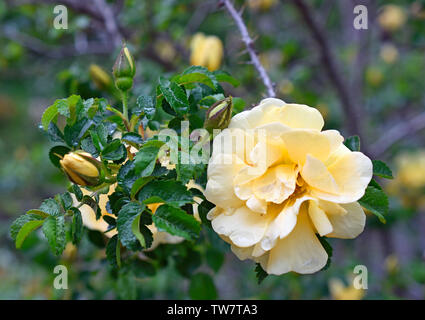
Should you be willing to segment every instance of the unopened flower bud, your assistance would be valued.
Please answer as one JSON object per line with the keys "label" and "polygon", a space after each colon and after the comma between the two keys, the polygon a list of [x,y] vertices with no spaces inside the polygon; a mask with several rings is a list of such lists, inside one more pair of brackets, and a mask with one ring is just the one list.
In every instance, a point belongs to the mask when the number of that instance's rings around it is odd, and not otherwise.
{"label": "unopened flower bud", "polygon": [[95,64],[91,64],[89,69],[89,73],[91,78],[98,89],[103,90],[111,86],[112,80],[108,73],[104,71],[101,67]]}
{"label": "unopened flower bud", "polygon": [[66,154],[60,161],[60,164],[70,181],[76,184],[83,186],[95,186],[99,184],[101,179],[100,178],[101,171],[100,168],[100,162],[94,158],[88,153],[81,151],[77,151]]}
{"label": "unopened flower bud", "polygon": [[232,101],[232,97],[228,97],[213,104],[207,111],[205,120],[204,124],[204,128],[211,132],[214,129],[222,129],[227,128],[230,122],[232,114],[233,105]]}
{"label": "unopened flower bud", "polygon": [[115,62],[113,69],[113,73],[115,81],[115,84],[118,89],[122,91],[127,91],[132,87],[133,83],[133,79],[136,70],[134,60],[129,50],[126,46],[123,46]]}

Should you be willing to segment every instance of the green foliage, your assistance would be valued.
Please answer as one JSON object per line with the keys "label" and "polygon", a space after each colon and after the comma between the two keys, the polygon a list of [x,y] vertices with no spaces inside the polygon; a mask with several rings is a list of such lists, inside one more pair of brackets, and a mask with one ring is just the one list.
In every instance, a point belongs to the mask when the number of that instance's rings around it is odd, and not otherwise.
{"label": "green foliage", "polygon": [[256,276],[258,284],[262,284],[261,283],[268,275],[268,274],[262,267],[259,263],[257,263],[255,269]]}
{"label": "green foliage", "polygon": [[382,223],[386,222],[384,215],[387,214],[389,204],[387,195],[380,189],[372,186],[368,186],[366,190],[365,194],[358,202],[365,208],[370,211],[377,216]]}
{"label": "green foliage", "polygon": [[389,179],[393,179],[393,175],[391,170],[383,161],[377,160],[372,160],[373,166],[373,174],[383,178]]}
{"label": "green foliage", "polygon": [[66,243],[65,224],[65,220],[64,216],[49,216],[44,222],[42,230],[46,237],[52,251],[56,255],[61,255],[64,249],[65,249]]}
{"label": "green foliage", "polygon": [[200,229],[200,223],[192,216],[188,214],[184,211],[180,209],[167,204],[166,205],[162,205],[158,208],[153,217],[153,221],[159,230],[165,231],[173,235],[180,236],[188,240],[193,240],[198,236]]}
{"label": "green foliage", "polygon": [[352,136],[345,139],[344,143],[351,151],[360,151],[360,140],[359,136]]}
{"label": "green foliage", "polygon": [[191,279],[189,290],[189,294],[191,299],[195,299],[212,300],[217,298],[217,293],[212,277],[205,273],[198,273],[193,275]]}

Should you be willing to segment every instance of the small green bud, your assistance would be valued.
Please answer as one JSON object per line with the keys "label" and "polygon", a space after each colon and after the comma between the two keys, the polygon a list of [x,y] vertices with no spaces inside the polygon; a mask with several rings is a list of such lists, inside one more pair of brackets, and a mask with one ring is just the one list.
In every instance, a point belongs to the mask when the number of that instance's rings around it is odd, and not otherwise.
{"label": "small green bud", "polygon": [[232,97],[228,97],[215,103],[207,110],[206,116],[204,124],[204,128],[211,132],[214,129],[222,129],[227,128],[230,122],[232,115],[233,105],[232,101]]}
{"label": "small green bud", "polygon": [[113,73],[115,81],[115,84],[118,89],[122,91],[127,91],[132,87],[133,83],[133,78],[136,72],[135,63],[133,58],[129,50],[126,46],[123,46],[117,58],[113,67]]}

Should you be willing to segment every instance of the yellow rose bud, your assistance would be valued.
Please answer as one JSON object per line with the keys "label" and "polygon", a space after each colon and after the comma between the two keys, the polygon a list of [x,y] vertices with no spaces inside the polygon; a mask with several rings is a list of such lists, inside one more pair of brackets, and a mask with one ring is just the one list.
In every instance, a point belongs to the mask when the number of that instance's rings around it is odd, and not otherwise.
{"label": "yellow rose bud", "polygon": [[208,130],[212,131],[212,129],[222,129],[227,128],[231,118],[233,106],[232,100],[231,96],[227,98],[213,104],[208,110],[206,114],[206,118],[204,123],[204,127]]}
{"label": "yellow rose bud", "polygon": [[399,28],[403,26],[406,20],[406,15],[404,11],[400,6],[394,5],[387,5],[385,6],[384,6],[381,13],[379,14],[378,21],[380,25],[385,31],[389,31],[390,32],[398,30]]}
{"label": "yellow rose bud", "polygon": [[68,177],[73,183],[83,186],[95,186],[99,184],[100,180],[99,178],[100,174],[99,166],[99,162],[95,159],[88,153],[80,151],[82,152],[74,152],[66,154],[60,161],[60,165],[64,170]]}
{"label": "yellow rose bud", "polygon": [[191,65],[196,65],[203,66],[207,68],[211,71],[217,70],[220,66],[223,58],[223,45],[221,41],[218,37],[214,36],[205,36],[199,32],[193,37],[190,45],[191,49],[191,54],[190,61]]}
{"label": "yellow rose bud", "polygon": [[89,69],[89,73],[91,78],[98,89],[103,90],[107,88],[111,85],[112,81],[111,77],[99,66],[95,64],[91,64]]}

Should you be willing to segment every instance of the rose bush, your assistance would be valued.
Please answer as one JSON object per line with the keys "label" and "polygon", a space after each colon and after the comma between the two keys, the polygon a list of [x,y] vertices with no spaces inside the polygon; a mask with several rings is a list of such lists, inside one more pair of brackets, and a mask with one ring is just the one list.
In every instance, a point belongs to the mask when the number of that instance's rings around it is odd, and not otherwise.
{"label": "rose bush", "polygon": [[306,105],[288,104],[280,100],[270,98],[264,100],[251,110],[242,112],[233,117],[228,128],[214,138],[212,155],[208,167],[208,180],[205,192],[206,198],[217,206],[207,213],[213,228],[223,240],[231,244],[232,251],[241,259],[252,259],[259,263],[267,273],[280,275],[292,271],[303,274],[316,272],[326,266],[328,255],[316,235],[347,239],[355,238],[364,230],[365,214],[358,201],[364,194],[374,172],[371,160],[361,152],[353,152],[343,144],[344,139],[337,130],[323,130],[324,121],[319,111]]}

